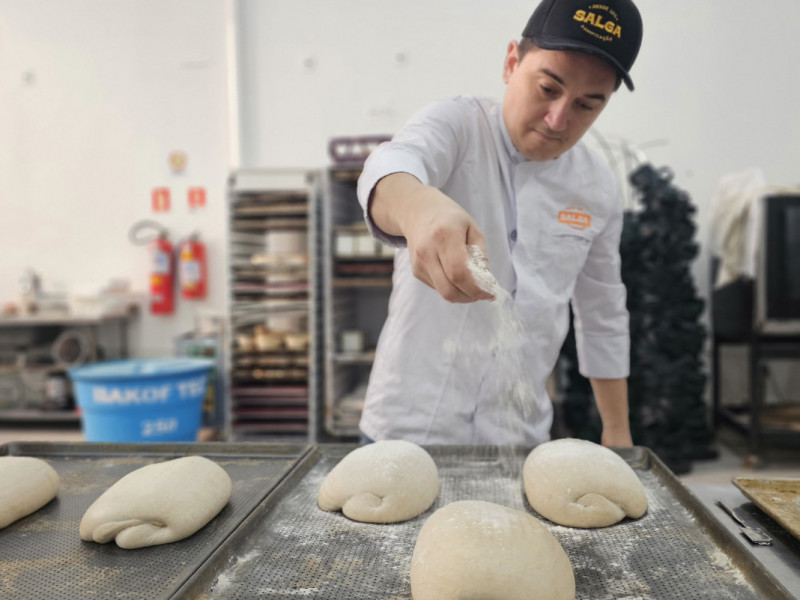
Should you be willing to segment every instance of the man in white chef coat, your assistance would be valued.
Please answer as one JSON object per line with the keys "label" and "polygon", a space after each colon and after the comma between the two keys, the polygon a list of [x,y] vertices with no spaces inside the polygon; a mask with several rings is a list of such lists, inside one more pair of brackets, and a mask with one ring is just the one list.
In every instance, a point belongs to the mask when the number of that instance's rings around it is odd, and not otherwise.
{"label": "man in white chef coat", "polygon": [[[613,175],[603,161],[580,141],[622,82],[633,89],[629,73],[641,45],[642,19],[631,0],[542,0],[527,23],[520,42],[509,42],[503,66],[505,92],[502,101],[462,96],[442,100],[416,114],[391,141],[382,145],[368,158],[358,184],[358,195],[374,237],[398,248],[388,317],[380,336],[360,426],[363,440],[404,439],[421,444],[537,444],[549,439],[553,407],[544,387],[568,330],[570,301],[573,307],[580,372],[590,379],[603,425],[603,445],[631,446],[627,393],[629,338],[626,292],[620,276],[619,242],[622,226],[622,209]],[[504,371],[495,352],[481,356],[476,334],[485,321],[488,294],[477,283],[467,266],[467,245],[482,247],[493,275],[511,295],[513,309],[524,327],[518,352],[533,392],[529,406],[516,406],[486,382]]]}

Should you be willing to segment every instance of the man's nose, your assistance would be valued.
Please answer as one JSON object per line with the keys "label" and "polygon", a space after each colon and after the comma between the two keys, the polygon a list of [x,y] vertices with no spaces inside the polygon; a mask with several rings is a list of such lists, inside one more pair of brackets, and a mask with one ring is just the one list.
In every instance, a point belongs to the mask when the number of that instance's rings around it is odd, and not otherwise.
{"label": "man's nose", "polygon": [[560,132],[566,129],[568,122],[568,106],[566,98],[561,98],[552,102],[551,103],[548,112],[545,118],[545,122],[552,131]]}

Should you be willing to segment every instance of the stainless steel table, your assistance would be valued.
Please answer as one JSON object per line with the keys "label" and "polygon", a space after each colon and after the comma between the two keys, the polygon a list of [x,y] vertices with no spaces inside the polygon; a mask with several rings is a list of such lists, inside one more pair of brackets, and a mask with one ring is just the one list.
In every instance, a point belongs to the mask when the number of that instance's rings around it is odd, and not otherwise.
{"label": "stainless steel table", "polygon": [[[800,541],[791,534],[742,494],[740,490],[731,484],[687,484],[686,486],[720,524],[733,534],[738,544],[750,555],[788,591],[796,597],[800,599]],[[757,527],[769,535],[773,541],[772,546],[760,546],[751,544],[740,532],[740,526],[715,503],[720,499],[733,508],[741,508],[745,525]]]}

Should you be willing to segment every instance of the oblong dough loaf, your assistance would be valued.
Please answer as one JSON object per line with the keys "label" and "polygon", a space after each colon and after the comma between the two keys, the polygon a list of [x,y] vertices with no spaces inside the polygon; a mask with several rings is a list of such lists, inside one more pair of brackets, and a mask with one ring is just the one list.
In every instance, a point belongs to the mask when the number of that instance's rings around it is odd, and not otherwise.
{"label": "oblong dough loaf", "polygon": [[363,446],[349,453],[333,468],[324,480],[318,492],[318,505],[322,510],[333,511],[341,509],[344,515],[351,519],[364,522],[385,523],[404,521],[416,517],[431,506],[439,492],[438,470],[431,456],[421,447],[410,442],[399,440],[385,440]]}
{"label": "oblong dough loaf", "polygon": [[216,516],[229,500],[232,486],[231,479],[223,468],[207,458],[199,456],[189,456],[142,467],[124,476],[108,489],[88,508],[80,522],[79,530],[82,540],[103,543],[115,540],[118,546],[129,549],[174,542],[192,535]]}
{"label": "oblong dough loaf", "polygon": [[425,522],[418,535],[410,566],[411,589],[414,600],[571,600],[575,598],[575,583],[572,565],[558,541],[537,519],[528,513],[488,502],[467,500],[451,503],[439,509]]}
{"label": "oblong dough loaf", "polygon": [[539,445],[528,455],[523,466],[523,477],[526,496],[531,506],[542,516],[561,525],[584,528],[605,527],[618,522],[626,516],[633,518],[640,518],[647,511],[647,499],[643,485],[631,467],[618,454],[607,448],[588,441],[573,439],[560,439]]}
{"label": "oblong dough loaf", "polygon": [[0,529],[38,510],[52,500],[57,494],[60,482],[60,478],[55,470],[45,461],[34,457],[16,456],[0,457]]}

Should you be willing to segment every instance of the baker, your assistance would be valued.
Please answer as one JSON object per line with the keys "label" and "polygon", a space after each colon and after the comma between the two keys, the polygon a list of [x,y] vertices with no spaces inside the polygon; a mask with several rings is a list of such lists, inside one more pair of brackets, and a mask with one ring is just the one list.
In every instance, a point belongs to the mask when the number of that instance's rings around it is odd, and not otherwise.
{"label": "baker", "polygon": [[[535,9],[519,40],[508,43],[502,73],[506,86],[502,100],[462,96],[442,100],[416,114],[393,139],[377,148],[365,163],[357,194],[374,237],[398,248],[388,315],[380,336],[360,425],[362,440],[403,439],[420,444],[538,444],[548,439],[552,421],[552,404],[544,388],[569,328],[569,304],[573,309],[580,372],[590,379],[603,425],[602,444],[626,447],[632,443],[628,419],[629,320],[620,269],[619,243],[622,226],[622,209],[615,180],[608,166],[580,141],[623,82],[633,91],[629,73],[641,45],[642,19],[632,0],[543,0]],[[501,401],[486,380],[501,367],[488,358],[478,364],[453,348],[466,347],[481,300],[492,299],[469,272],[467,248],[473,244],[483,250],[496,281],[510,294],[523,330],[519,352],[533,389],[533,410]],[[502,415],[513,411],[511,426]]]}

